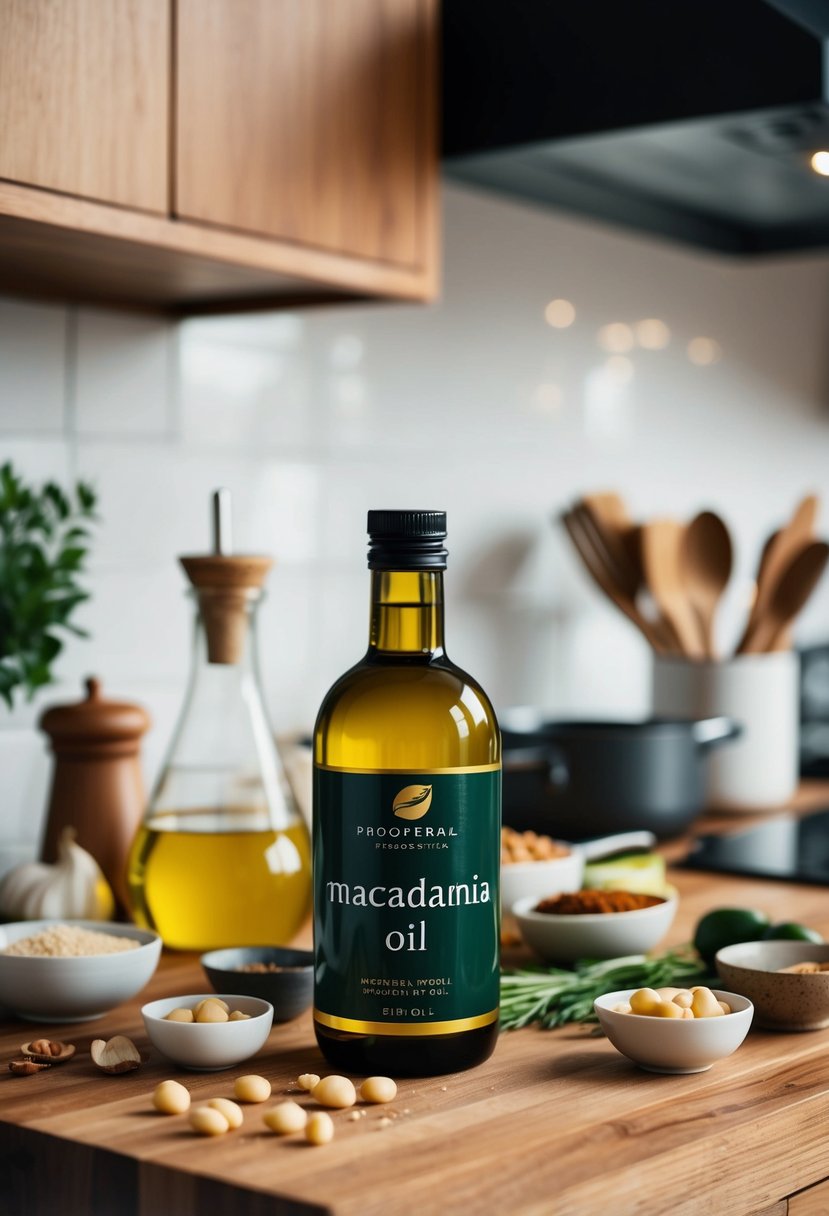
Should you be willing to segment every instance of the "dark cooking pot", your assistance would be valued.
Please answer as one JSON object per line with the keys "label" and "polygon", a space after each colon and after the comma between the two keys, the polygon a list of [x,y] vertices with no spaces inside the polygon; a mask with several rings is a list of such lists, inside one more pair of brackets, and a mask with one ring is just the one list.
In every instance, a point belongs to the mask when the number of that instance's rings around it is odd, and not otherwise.
{"label": "dark cooking pot", "polygon": [[503,729],[503,815],[505,824],[521,830],[531,829],[568,840],[580,840],[621,831],[647,829],[661,838],[681,833],[702,810],[704,799],[704,767],[709,749],[739,737],[741,726],[730,718],[718,717],[704,720],[654,719],[638,722],[569,721],[539,723],[528,729]]}

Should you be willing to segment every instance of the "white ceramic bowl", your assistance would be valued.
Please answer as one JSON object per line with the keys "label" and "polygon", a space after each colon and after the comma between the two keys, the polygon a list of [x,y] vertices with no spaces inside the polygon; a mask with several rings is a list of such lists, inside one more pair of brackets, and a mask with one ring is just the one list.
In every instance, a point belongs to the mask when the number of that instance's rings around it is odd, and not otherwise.
{"label": "white ceramic bowl", "polygon": [[[232,1067],[255,1054],[266,1043],[273,1021],[273,1006],[267,1001],[253,997],[211,992],[164,998],[145,1005],[141,1011],[146,1031],[153,1045],[166,1057],[185,1068],[196,1071],[216,1071]],[[222,1023],[186,1023],[166,1021],[165,1016],[174,1009],[195,1006],[199,1001],[218,996],[232,1008],[250,1015],[249,1019]]]}
{"label": "white ceramic bowl", "polygon": [[751,1025],[754,1009],[751,1001],[740,995],[721,990],[713,990],[716,997],[730,1005],[733,1013],[720,1017],[680,1020],[615,1012],[612,1006],[628,1001],[636,988],[607,993],[594,1002],[594,1009],[607,1038],[619,1052],[647,1071],[674,1074],[692,1073],[706,1071],[718,1060],[729,1056],[741,1045]]}
{"label": "white ceramic bowl", "polygon": [[678,900],[674,889],[662,903],[634,911],[593,914],[560,915],[534,911],[539,899],[536,895],[521,898],[512,908],[512,912],[527,943],[545,960],[553,962],[571,962],[585,958],[603,959],[643,953],[654,947],[667,933],[675,916]]}
{"label": "white ceramic bowl", "polygon": [[557,842],[569,851],[563,856],[542,860],[502,863],[501,868],[501,902],[503,911],[509,911],[519,899],[531,896],[540,898],[581,889],[585,864],[627,850],[650,849],[656,842],[656,837],[650,832],[638,831],[613,835],[579,843]]}
{"label": "white ceramic bowl", "polygon": [[[161,940],[157,934],[128,925],[82,920],[63,920],[53,918],[0,925],[0,1005],[27,1020],[52,1023],[80,1022],[97,1018],[138,993],[152,977],[160,958]],[[138,949],[113,954],[65,958],[7,956],[1,952],[18,939],[36,935],[40,930],[58,923],[72,925],[138,941]]]}
{"label": "white ceramic bowl", "polygon": [[508,911],[520,900],[534,897],[535,902],[544,897],[577,890],[581,887],[584,869],[584,858],[579,850],[571,848],[566,855],[545,860],[525,861],[501,864],[501,900],[503,911]]}

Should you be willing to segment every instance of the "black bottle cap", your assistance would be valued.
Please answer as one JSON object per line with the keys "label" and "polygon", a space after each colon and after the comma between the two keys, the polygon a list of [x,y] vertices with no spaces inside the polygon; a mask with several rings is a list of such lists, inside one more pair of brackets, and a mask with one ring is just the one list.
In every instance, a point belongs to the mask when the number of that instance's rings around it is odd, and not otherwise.
{"label": "black bottle cap", "polygon": [[367,528],[369,535],[369,548],[368,565],[370,569],[403,570],[437,569],[442,570],[446,568],[447,551],[444,544],[446,537],[446,513],[442,511],[372,510],[368,512]]}

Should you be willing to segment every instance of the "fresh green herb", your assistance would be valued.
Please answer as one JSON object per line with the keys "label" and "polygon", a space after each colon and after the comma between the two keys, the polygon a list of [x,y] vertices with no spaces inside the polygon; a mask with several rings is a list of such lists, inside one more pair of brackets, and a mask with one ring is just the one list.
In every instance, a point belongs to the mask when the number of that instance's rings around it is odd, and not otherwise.
{"label": "fresh green herb", "polygon": [[63,647],[63,632],[87,636],[71,619],[77,607],[90,597],[78,582],[88,553],[89,525],[95,521],[96,494],[90,485],[80,480],[68,495],[53,481],[39,487],[27,486],[8,461],[0,467],[0,696],[11,708],[15,689],[24,689],[30,698],[36,689],[52,681],[52,665]]}
{"label": "fresh green herb", "polygon": [[710,982],[709,971],[692,947],[680,947],[658,956],[633,955],[600,962],[585,960],[578,962],[573,970],[536,968],[502,972],[501,978],[500,1025],[503,1030],[512,1030],[537,1023],[543,1028],[550,1029],[569,1023],[595,1020],[592,1002],[598,997],[612,991],[643,987],[686,986]]}

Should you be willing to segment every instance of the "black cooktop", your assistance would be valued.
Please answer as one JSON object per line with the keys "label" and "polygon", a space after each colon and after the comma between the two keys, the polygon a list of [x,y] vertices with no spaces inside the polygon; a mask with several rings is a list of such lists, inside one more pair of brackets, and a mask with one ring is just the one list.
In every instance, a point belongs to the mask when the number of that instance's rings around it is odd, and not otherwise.
{"label": "black cooktop", "polygon": [[757,827],[730,835],[703,835],[695,841],[684,864],[687,868],[825,885],[829,885],[829,809],[801,817],[785,814],[775,815]]}

